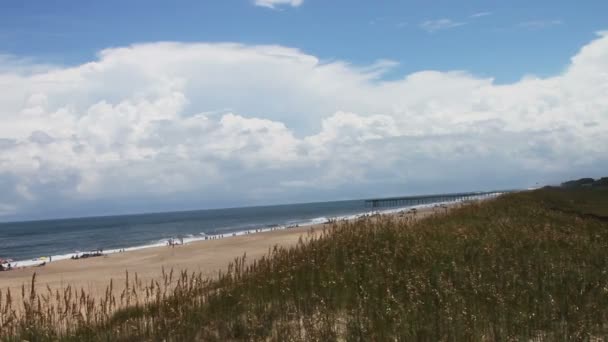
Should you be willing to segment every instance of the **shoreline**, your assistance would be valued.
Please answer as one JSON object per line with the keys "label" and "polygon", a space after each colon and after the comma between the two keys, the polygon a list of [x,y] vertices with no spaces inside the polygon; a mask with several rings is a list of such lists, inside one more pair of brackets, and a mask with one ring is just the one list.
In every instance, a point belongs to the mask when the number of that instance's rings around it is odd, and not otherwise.
{"label": "shoreline", "polygon": [[[173,244],[177,245],[184,245],[204,241],[214,240],[261,233],[278,230],[291,229],[303,227],[309,227],[334,221],[355,220],[361,217],[378,214],[384,215],[411,209],[421,209],[441,205],[459,203],[459,201],[448,201],[446,202],[440,202],[382,209],[374,209],[336,216],[321,216],[313,218],[297,223],[282,223],[241,230],[233,230],[229,229],[225,232],[220,232],[215,234],[195,233],[189,233],[182,236],[176,236],[163,238],[143,244],[120,247],[115,247],[107,248],[102,246],[98,249],[92,250],[76,250],[72,252],[63,252],[52,254],[44,254],[30,259],[16,260],[11,260],[7,263],[1,265],[6,269],[10,263],[10,271],[30,267],[45,266],[58,261],[73,259],[82,259],[153,248],[169,246]],[[483,196],[476,199],[483,199]],[[500,195],[499,191],[495,195]]]}
{"label": "shoreline", "polygon": [[[8,289],[15,294],[21,293],[22,286],[30,286],[32,278],[36,273],[36,287],[40,289],[63,290],[69,286],[73,289],[83,289],[95,297],[101,298],[112,280],[115,293],[121,291],[129,273],[131,277],[136,276],[143,283],[160,279],[162,270],[184,271],[200,273],[205,277],[213,277],[226,268],[230,262],[245,255],[248,262],[266,255],[274,246],[289,247],[297,244],[300,238],[304,239],[308,236],[330,226],[327,222],[298,227],[278,229],[270,228],[263,232],[236,235],[223,238],[194,241],[182,245],[170,246],[157,246],[109,254],[98,257],[73,260],[69,259],[53,261],[42,267],[26,267],[0,273],[0,289],[4,292]],[[421,219],[434,213],[443,212],[443,208],[451,208],[466,204],[466,202],[447,203],[417,206],[415,215],[409,212],[414,207],[387,210],[380,216],[388,216],[399,219],[410,217]],[[355,215],[349,219],[343,219],[336,222],[357,220],[364,215]]]}

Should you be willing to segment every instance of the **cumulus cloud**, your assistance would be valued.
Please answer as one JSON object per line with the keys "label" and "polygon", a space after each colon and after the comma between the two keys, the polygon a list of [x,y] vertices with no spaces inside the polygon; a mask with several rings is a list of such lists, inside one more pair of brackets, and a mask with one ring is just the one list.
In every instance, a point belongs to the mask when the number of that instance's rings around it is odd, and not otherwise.
{"label": "cumulus cloud", "polygon": [[232,205],[463,190],[534,184],[537,180],[562,178],[608,170],[608,34],[602,33],[574,56],[565,72],[545,79],[531,76],[504,86],[462,71],[420,71],[396,80],[384,81],[381,75],[395,66],[395,62],[383,60],[368,66],[356,66],[343,61],[321,62],[319,58],[296,49],[279,46],[252,46],[236,44],[153,43],[103,50],[95,61],[71,67],[29,65],[12,57],[7,65],[0,65],[0,185],[0,216],[13,218],[91,214]]}
{"label": "cumulus cloud", "polygon": [[422,29],[430,33],[436,32],[437,31],[450,29],[465,25],[465,23],[452,20],[452,19],[443,18],[441,19],[431,20],[427,20],[421,23],[420,26]]}
{"label": "cumulus cloud", "polygon": [[275,9],[279,6],[287,5],[289,6],[296,7],[300,6],[303,2],[303,0],[255,0],[254,3],[257,6]]}

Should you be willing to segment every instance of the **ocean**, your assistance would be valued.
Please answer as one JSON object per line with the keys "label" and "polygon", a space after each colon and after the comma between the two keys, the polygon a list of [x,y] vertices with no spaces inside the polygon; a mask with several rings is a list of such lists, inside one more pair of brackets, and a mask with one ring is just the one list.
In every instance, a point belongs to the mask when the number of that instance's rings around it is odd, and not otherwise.
{"label": "ocean", "polygon": [[[105,253],[114,253],[123,249],[130,250],[166,245],[170,240],[188,242],[216,238],[227,238],[231,236],[296,226],[303,226],[326,222],[330,218],[353,218],[369,212],[364,200],[341,201],[222,209],[97,217],[49,220],[7,223],[0,223],[0,259],[14,259],[13,266],[30,266],[46,261],[43,257],[51,256],[53,260],[66,259],[80,253],[103,249]],[[414,206],[410,205],[399,208],[384,208],[383,211],[392,211]],[[434,205],[440,201],[427,200],[424,205]]]}

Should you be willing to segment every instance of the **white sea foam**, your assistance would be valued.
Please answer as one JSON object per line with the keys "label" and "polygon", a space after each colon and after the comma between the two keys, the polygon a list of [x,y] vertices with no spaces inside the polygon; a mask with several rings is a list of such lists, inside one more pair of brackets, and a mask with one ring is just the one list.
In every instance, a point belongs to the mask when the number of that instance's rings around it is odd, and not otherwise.
{"label": "white sea foam", "polygon": [[306,221],[300,224],[301,225],[311,225],[324,223],[328,221],[328,218],[326,217],[316,217],[318,218],[314,218],[308,221]]}
{"label": "white sea foam", "polygon": [[[480,200],[492,198],[502,195],[503,191],[487,194],[481,194],[477,196],[469,196],[466,200],[462,199],[405,206],[373,210],[369,208],[365,211],[357,213],[329,218],[322,216],[298,223],[263,227],[239,231],[211,234],[202,232],[196,235],[190,234],[183,237],[173,237],[159,240],[150,244],[115,249],[103,250],[103,255],[134,251],[151,248],[167,246],[171,240],[177,245],[182,244],[189,244],[195,242],[209,240],[213,240],[245,235],[297,227],[303,227],[326,223],[332,221],[352,220],[371,215],[380,214],[390,214],[412,209],[417,209],[433,207],[444,204],[464,202],[472,200]],[[93,253],[91,252],[74,251],[76,252],[66,254],[47,256],[29,260],[14,261],[9,264],[14,268],[40,266],[47,263],[79,257],[86,253]]]}

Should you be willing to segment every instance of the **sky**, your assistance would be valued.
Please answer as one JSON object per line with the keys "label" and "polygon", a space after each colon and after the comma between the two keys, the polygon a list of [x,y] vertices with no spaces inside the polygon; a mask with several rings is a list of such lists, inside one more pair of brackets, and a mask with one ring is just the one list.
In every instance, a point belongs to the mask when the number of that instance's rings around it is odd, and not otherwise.
{"label": "sky", "polygon": [[0,3],[0,221],[164,211],[363,198],[400,195],[531,187],[584,176],[608,176],[608,16],[607,1],[392,1],[246,0],[119,1],[7,0]]}

